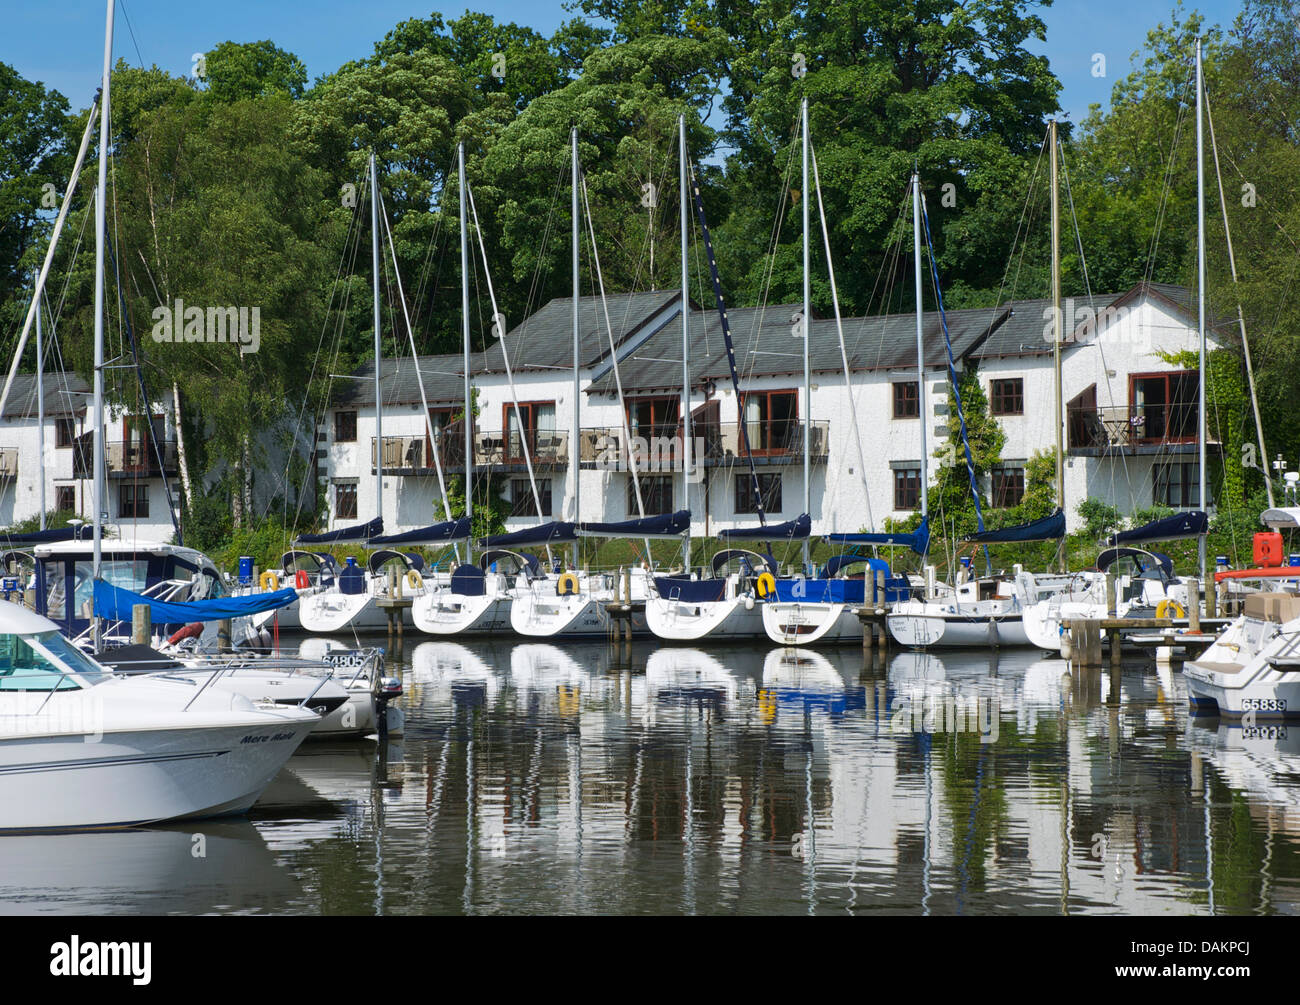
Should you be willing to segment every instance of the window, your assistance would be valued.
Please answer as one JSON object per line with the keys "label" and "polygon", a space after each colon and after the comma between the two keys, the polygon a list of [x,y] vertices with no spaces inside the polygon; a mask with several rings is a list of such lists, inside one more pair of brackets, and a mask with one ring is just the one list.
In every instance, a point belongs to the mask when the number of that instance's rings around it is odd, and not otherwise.
{"label": "window", "polygon": [[525,443],[531,457],[536,459],[541,451],[552,450],[555,437],[555,406],[553,401],[522,403],[518,404],[518,418],[514,403],[503,404],[503,428],[507,431],[503,463],[525,464]]}
{"label": "window", "polygon": [[918,383],[914,381],[907,381],[893,383],[893,419],[919,418],[919,406]]}
{"label": "window", "polygon": [[[759,473],[758,480],[764,512],[770,514],[782,511],[782,478],[780,473]],[[753,514],[758,512],[754,491],[754,478],[750,473],[735,474],[735,514]]]}
{"label": "window", "polygon": [[1175,508],[1200,508],[1199,489],[1199,464],[1195,462],[1170,462],[1157,464],[1153,468],[1153,504]]}
{"label": "window", "polygon": [[902,468],[894,470],[894,510],[914,510],[919,508],[920,494],[920,468]]}
{"label": "window", "polygon": [[1130,378],[1130,402],[1132,438],[1139,442],[1194,442],[1197,436],[1199,375],[1193,372],[1177,371],[1150,375],[1135,375]]}
{"label": "window", "polygon": [[56,486],[56,510],[60,512],[75,512],[76,508],[75,497],[75,490],[74,486],[65,485],[63,486]]}
{"label": "window", "polygon": [[357,411],[336,411],[334,417],[334,442],[338,443],[349,442],[355,442],[357,438]]}
{"label": "window", "polygon": [[149,500],[148,485],[135,482],[128,482],[120,486],[119,493],[119,518],[149,518]]}
{"label": "window", "polygon": [[992,508],[1009,508],[1019,505],[1024,495],[1024,468],[1020,466],[1001,466],[993,469],[991,477],[992,481]]}
{"label": "window", "polygon": [[1023,377],[991,380],[990,410],[992,415],[1023,415],[1024,409]]}
{"label": "window", "polygon": [[353,483],[336,483],[335,488],[335,519],[355,519],[357,515],[357,485]]}
{"label": "window", "polygon": [[[639,480],[645,515],[650,516],[671,514],[674,510],[673,475],[640,475]],[[637,499],[634,479],[629,475],[627,482],[627,512],[630,518],[636,518],[638,514]]]}
{"label": "window", "polygon": [[[433,431],[439,446],[439,458],[444,466],[459,465],[464,464],[464,428],[458,417],[463,414],[464,410],[450,407],[431,407],[429,411],[429,426]],[[424,456],[421,460],[424,466],[433,466],[432,451],[433,445],[426,430]]]}
{"label": "window", "polygon": [[744,393],[742,401],[742,413],[751,452],[755,454],[782,454],[802,449],[802,443],[799,438],[799,429],[797,405],[797,392],[789,390]]}
{"label": "window", "polygon": [[75,420],[70,417],[60,417],[55,419],[56,447],[61,448],[71,447],[75,438]]}
{"label": "window", "polygon": [[[531,486],[527,478],[511,480],[511,516],[538,516],[537,508],[534,502]],[[550,517],[552,513],[552,483],[550,479],[538,479],[537,484],[537,494],[540,499],[542,511],[541,516]]]}

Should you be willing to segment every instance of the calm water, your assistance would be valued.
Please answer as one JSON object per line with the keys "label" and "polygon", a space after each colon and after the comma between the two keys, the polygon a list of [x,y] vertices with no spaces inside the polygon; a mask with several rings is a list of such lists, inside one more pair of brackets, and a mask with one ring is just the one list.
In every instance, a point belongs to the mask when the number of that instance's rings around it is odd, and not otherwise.
{"label": "calm water", "polygon": [[903,653],[866,661],[858,649],[820,653],[741,647],[708,649],[408,641],[388,662],[405,680],[406,736],[387,744],[306,745],[248,819],[124,833],[0,839],[0,911],[12,913],[899,913],[1292,913],[1300,896],[1300,728],[1258,738],[1190,721],[1181,676],[1134,663],[1117,678],[1104,671],[1068,674],[1064,663],[1029,654],[937,656]]}

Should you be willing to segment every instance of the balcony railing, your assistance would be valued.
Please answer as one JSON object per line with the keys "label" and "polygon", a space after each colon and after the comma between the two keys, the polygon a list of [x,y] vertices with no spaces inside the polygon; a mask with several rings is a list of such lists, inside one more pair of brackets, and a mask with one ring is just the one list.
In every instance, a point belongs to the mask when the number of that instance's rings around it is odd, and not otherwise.
{"label": "balcony railing", "polygon": [[[178,469],[176,441],[168,440],[156,441],[133,439],[129,440],[110,440],[105,442],[105,464],[107,476],[111,478],[147,478],[176,475]],[[73,477],[77,479],[92,479],[94,454],[93,433],[85,433],[75,439],[73,455]]]}
{"label": "balcony railing", "polygon": [[[428,472],[436,468],[428,437],[418,436],[384,436],[383,441],[383,456],[384,470],[392,472]],[[500,433],[482,432],[474,436],[474,465],[479,468],[525,464],[524,439],[514,432],[508,438]],[[534,467],[539,469],[568,465],[568,434],[560,432],[539,431],[529,435],[527,442]],[[438,460],[444,470],[463,470],[465,449],[463,436],[451,428],[442,431],[438,439]],[[371,467],[373,471],[375,459],[375,438],[371,437]]]}
{"label": "balcony railing", "polygon": [[[1195,404],[1180,403],[1165,405],[1084,407],[1071,405],[1067,410],[1068,449],[1104,449],[1195,442]],[[1190,436],[1183,434],[1188,429],[1193,430]]]}
{"label": "balcony railing", "polygon": [[0,478],[16,478],[18,471],[18,458],[19,452],[17,448],[0,448]]}
{"label": "balcony railing", "polygon": [[[810,435],[810,457],[817,462],[826,462],[829,446],[829,421],[816,421],[810,424],[795,422],[747,424],[749,453],[759,462],[769,464],[794,464],[803,461],[805,435]],[[745,443],[740,424],[700,422],[692,425],[693,452],[700,444],[705,464],[721,464],[745,458]],[[638,429],[632,431],[634,451],[640,468],[657,469],[680,465],[681,428],[675,425]],[[582,429],[579,455],[581,463],[595,465],[624,462],[628,452],[624,449],[625,434],[622,427],[591,427]]]}

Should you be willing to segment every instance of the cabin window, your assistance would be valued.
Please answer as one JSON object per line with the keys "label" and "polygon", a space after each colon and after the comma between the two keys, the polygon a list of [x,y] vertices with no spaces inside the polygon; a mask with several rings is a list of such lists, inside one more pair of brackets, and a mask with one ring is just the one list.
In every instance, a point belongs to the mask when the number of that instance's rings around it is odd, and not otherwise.
{"label": "cabin window", "polygon": [[108,677],[107,673],[89,661],[56,631],[50,631],[27,636],[8,634],[0,635],[0,692],[19,691],[77,690],[81,685],[67,675],[69,671],[84,674],[93,681]]}
{"label": "cabin window", "polygon": [[1199,464],[1195,462],[1170,462],[1156,464],[1153,468],[1153,503],[1177,509],[1200,508],[1199,489]]}
{"label": "cabin window", "polygon": [[[667,515],[674,512],[673,475],[639,475],[639,481],[645,516]],[[627,480],[627,512],[630,519],[639,516],[634,478],[629,476]]]}
{"label": "cabin window", "polygon": [[357,485],[353,483],[337,483],[335,487],[335,519],[355,519],[357,515]]}
{"label": "cabin window", "polygon": [[556,438],[554,401],[519,402],[517,415],[514,403],[503,404],[503,427],[506,431],[503,463],[525,464],[525,444],[530,457],[536,461],[541,451],[553,449],[553,442]]}
{"label": "cabin window", "polygon": [[[779,513],[782,509],[782,477],[780,473],[761,473],[757,476],[764,512],[768,514]],[[758,514],[754,489],[754,478],[750,473],[735,474],[735,514]]]}
{"label": "cabin window", "polygon": [[336,411],[334,415],[334,442],[338,443],[351,442],[357,442],[357,411],[351,411]]}
{"label": "cabin window", "polygon": [[[527,478],[511,479],[511,517],[538,516],[530,482]],[[537,494],[541,504],[541,516],[550,517],[552,513],[552,479],[537,479]]]}
{"label": "cabin window", "polygon": [[1130,378],[1130,424],[1132,428],[1131,438],[1138,442],[1194,442],[1197,436],[1199,374],[1188,371],[1175,371],[1161,374],[1135,375]]}
{"label": "cabin window", "polygon": [[56,448],[63,448],[71,447],[75,438],[75,420],[70,417],[60,417],[55,419]]}
{"label": "cabin window", "polygon": [[62,485],[64,486],[56,486],[56,510],[60,512],[75,512],[76,508],[75,497],[75,486]]}
{"label": "cabin window", "polygon": [[799,434],[797,392],[792,390],[776,390],[744,393],[742,401],[742,411],[750,452],[761,455],[783,454],[802,450]]}
{"label": "cabin window", "polygon": [[997,416],[1023,415],[1024,411],[1024,401],[1023,378],[1009,378],[991,380],[990,409],[991,414]]}
{"label": "cabin window", "polygon": [[919,508],[920,498],[921,477],[920,468],[900,468],[894,470],[894,510],[915,510]]}
{"label": "cabin window", "polygon": [[1020,466],[1001,466],[993,468],[991,475],[992,508],[1009,508],[1019,505],[1024,496],[1025,482],[1024,468]]}
{"label": "cabin window", "polygon": [[893,419],[907,419],[919,417],[919,397],[917,381],[904,381],[893,383]]}
{"label": "cabin window", "polygon": [[148,485],[135,482],[128,482],[119,487],[119,517],[126,519],[141,519],[149,517],[149,498]]}

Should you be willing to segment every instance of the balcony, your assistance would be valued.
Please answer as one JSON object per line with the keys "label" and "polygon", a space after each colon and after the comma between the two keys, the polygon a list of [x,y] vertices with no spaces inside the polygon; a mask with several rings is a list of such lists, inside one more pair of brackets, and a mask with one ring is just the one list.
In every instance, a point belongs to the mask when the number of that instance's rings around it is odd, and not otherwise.
{"label": "balcony", "polygon": [[18,456],[19,452],[17,448],[0,448],[0,479],[16,478],[18,471]]}
{"label": "balcony", "polygon": [[[541,430],[527,432],[526,438],[512,432],[507,438],[500,433],[480,432],[474,437],[474,464],[476,468],[524,469],[526,465],[524,450],[526,444],[535,470],[545,470],[568,465],[568,434],[560,432]],[[437,469],[428,436],[384,436],[383,441],[384,471],[399,475],[433,475]],[[464,471],[464,436],[455,427],[448,427],[438,436],[438,460],[444,473]],[[371,469],[374,469],[376,441],[371,437]]]}
{"label": "balcony", "polygon": [[[810,435],[810,458],[815,463],[826,463],[829,449],[829,421],[810,423],[790,422],[748,425],[750,455],[757,466],[802,464],[805,435]],[[632,436],[638,470],[680,470],[681,430],[677,424],[636,429]],[[692,439],[701,446],[705,466],[718,466],[746,460],[745,445],[741,425],[736,423],[698,422],[692,425]],[[579,456],[582,467],[599,468],[613,465],[626,466],[627,452],[624,448],[624,430],[620,427],[591,427],[582,429]]]}
{"label": "balcony", "polygon": [[1196,447],[1197,414],[1195,404],[1179,402],[1172,404],[1133,406],[1070,406],[1067,410],[1068,453],[1092,457],[1116,452],[1134,453],[1180,452]]}
{"label": "balcony", "polygon": [[[108,478],[152,478],[177,475],[178,470],[177,449],[175,441],[167,440],[152,442],[146,439],[108,440],[104,444],[106,474]],[[94,475],[94,452],[93,433],[87,433],[75,438],[73,445],[73,477],[77,479],[91,479]]]}

